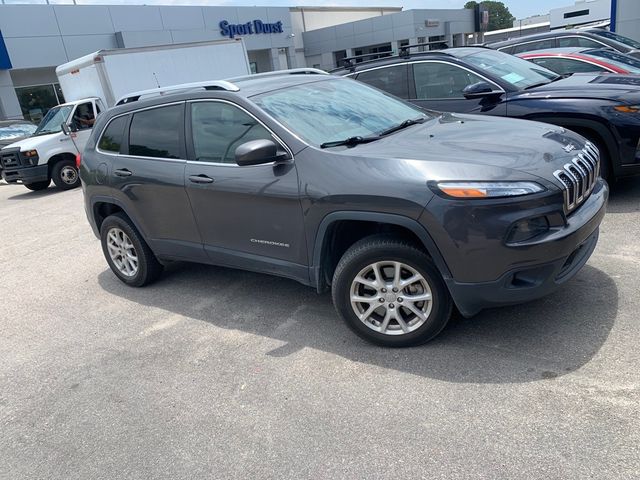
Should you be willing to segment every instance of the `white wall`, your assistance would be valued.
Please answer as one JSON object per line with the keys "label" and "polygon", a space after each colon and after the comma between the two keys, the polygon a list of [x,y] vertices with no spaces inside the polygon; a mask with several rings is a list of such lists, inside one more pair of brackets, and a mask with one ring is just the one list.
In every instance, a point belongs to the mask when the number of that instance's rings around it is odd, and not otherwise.
{"label": "white wall", "polygon": [[616,32],[624,36],[640,41],[640,1],[636,0],[617,0]]}
{"label": "white wall", "polygon": [[[562,28],[569,26],[578,25],[610,19],[611,5],[611,0],[594,0],[584,1],[577,2],[571,6],[553,9],[550,12],[551,29]],[[588,15],[574,17],[568,18],[564,18],[565,14],[572,12],[580,11],[583,10],[589,10]]]}

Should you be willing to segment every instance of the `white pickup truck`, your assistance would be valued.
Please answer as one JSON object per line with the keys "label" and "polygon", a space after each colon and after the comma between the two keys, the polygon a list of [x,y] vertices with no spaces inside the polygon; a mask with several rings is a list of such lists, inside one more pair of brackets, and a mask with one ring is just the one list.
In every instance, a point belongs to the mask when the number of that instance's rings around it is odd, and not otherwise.
{"label": "white pickup truck", "polygon": [[240,39],[124,49],[102,50],[60,66],[55,70],[67,102],[49,110],[32,136],[3,148],[0,152],[0,164],[3,178],[9,183],[20,183],[31,190],[41,190],[47,188],[52,180],[59,189],[71,189],[80,185],[76,160],[87,142],[95,119],[101,112],[132,92],[162,89],[171,85],[217,80],[251,74],[245,43]]}

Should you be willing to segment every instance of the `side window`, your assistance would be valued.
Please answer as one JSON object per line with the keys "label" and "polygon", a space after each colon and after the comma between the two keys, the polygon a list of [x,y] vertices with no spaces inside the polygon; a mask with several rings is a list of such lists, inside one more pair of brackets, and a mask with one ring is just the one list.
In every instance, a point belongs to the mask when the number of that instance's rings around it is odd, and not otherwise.
{"label": "side window", "polygon": [[599,48],[603,48],[603,45],[593,40],[587,38],[581,37],[558,37],[558,46],[562,48],[571,47]]}
{"label": "side window", "polygon": [[71,125],[78,130],[83,130],[92,128],[95,121],[94,111],[92,102],[88,102],[77,105],[72,118]]}
{"label": "side window", "polygon": [[607,70],[599,66],[578,60],[565,58],[538,58],[530,60],[538,65],[542,66],[562,75],[571,73],[590,72],[598,72],[607,71]]}
{"label": "side window", "polygon": [[259,139],[273,139],[272,135],[259,123],[252,117],[237,107],[223,102],[193,102],[191,106],[191,119],[193,143],[195,155],[195,160],[200,161],[218,163],[235,163],[235,151],[238,146],[246,142]]}
{"label": "side window", "polygon": [[356,79],[394,95],[405,99],[409,97],[408,84],[408,65],[402,64],[373,70],[361,73],[357,75]]}
{"label": "side window", "polygon": [[482,81],[482,78],[464,69],[457,66],[445,63],[431,62],[425,63],[417,63],[413,65],[413,72],[416,89],[416,99],[421,99],[425,100],[434,99],[464,98],[462,91],[469,85]]}
{"label": "side window", "polygon": [[514,54],[531,51],[555,48],[555,38],[546,39],[534,42],[530,42],[523,44],[518,45],[513,47],[513,51],[508,53]]}
{"label": "side window", "polygon": [[131,123],[129,134],[129,155],[163,158],[181,158],[181,133],[183,126],[183,105],[173,105],[142,111],[134,114]]}
{"label": "side window", "polygon": [[103,151],[107,152],[120,153],[124,135],[124,130],[126,126],[128,118],[127,116],[122,116],[116,118],[109,123],[98,143],[98,148]]}

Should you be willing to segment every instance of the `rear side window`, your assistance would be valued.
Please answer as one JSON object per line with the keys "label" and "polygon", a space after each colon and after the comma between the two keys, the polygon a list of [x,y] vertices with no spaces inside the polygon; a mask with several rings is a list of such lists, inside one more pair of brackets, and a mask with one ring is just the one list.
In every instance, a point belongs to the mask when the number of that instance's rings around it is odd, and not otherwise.
{"label": "rear side window", "polygon": [[98,143],[98,148],[104,152],[120,153],[124,135],[124,130],[127,123],[128,116],[122,116],[116,118],[109,123]]}
{"label": "rear side window", "polygon": [[361,73],[357,75],[356,79],[394,95],[405,99],[409,97],[408,82],[408,65],[404,64],[381,68]]}
{"label": "rear side window", "polygon": [[463,91],[465,87],[483,81],[483,79],[467,70],[454,65],[436,62],[426,62],[413,64],[413,69],[416,91],[416,99],[425,100],[438,99],[464,98]]}
{"label": "rear side window", "polygon": [[133,115],[129,135],[129,155],[162,158],[181,158],[181,141],[183,125],[183,105],[181,104],[141,111]]}
{"label": "rear side window", "polygon": [[532,51],[544,49],[555,48],[555,38],[550,38],[552,39],[548,39],[517,45],[513,47],[512,51],[507,53],[515,54]]}
{"label": "rear side window", "polygon": [[569,47],[574,47],[597,48],[601,48],[604,46],[602,44],[590,39],[581,37],[559,37],[558,40],[558,47],[564,48]]}

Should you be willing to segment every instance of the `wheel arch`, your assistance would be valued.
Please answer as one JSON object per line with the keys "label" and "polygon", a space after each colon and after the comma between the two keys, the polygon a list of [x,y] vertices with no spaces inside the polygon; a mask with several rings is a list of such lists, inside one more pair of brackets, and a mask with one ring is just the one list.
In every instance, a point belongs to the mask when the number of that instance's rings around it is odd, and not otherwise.
{"label": "wheel arch", "polygon": [[[401,215],[372,212],[354,211],[339,211],[328,214],[321,222],[315,234],[312,252],[310,272],[311,280],[320,293],[324,291],[328,284],[327,274],[331,274],[344,251],[357,241],[369,235],[381,232],[380,227],[392,233],[397,233],[411,238],[431,256],[443,279],[451,278],[451,274],[442,255],[426,229],[416,220]],[[341,242],[336,253],[330,253],[333,242],[341,228],[346,225],[353,227],[360,227],[355,235],[345,242]]]}
{"label": "wheel arch", "polygon": [[91,214],[94,225],[95,224],[97,233],[99,234],[102,223],[109,215],[120,212],[124,214],[129,219],[146,242],[150,243],[144,231],[134,217],[129,213],[124,205],[115,198],[103,196],[98,196],[91,199]]}
{"label": "wheel arch", "polygon": [[49,177],[51,177],[52,170],[55,164],[63,160],[70,160],[75,162],[76,156],[70,152],[60,152],[62,153],[57,153],[50,157],[47,162],[48,167]]}

